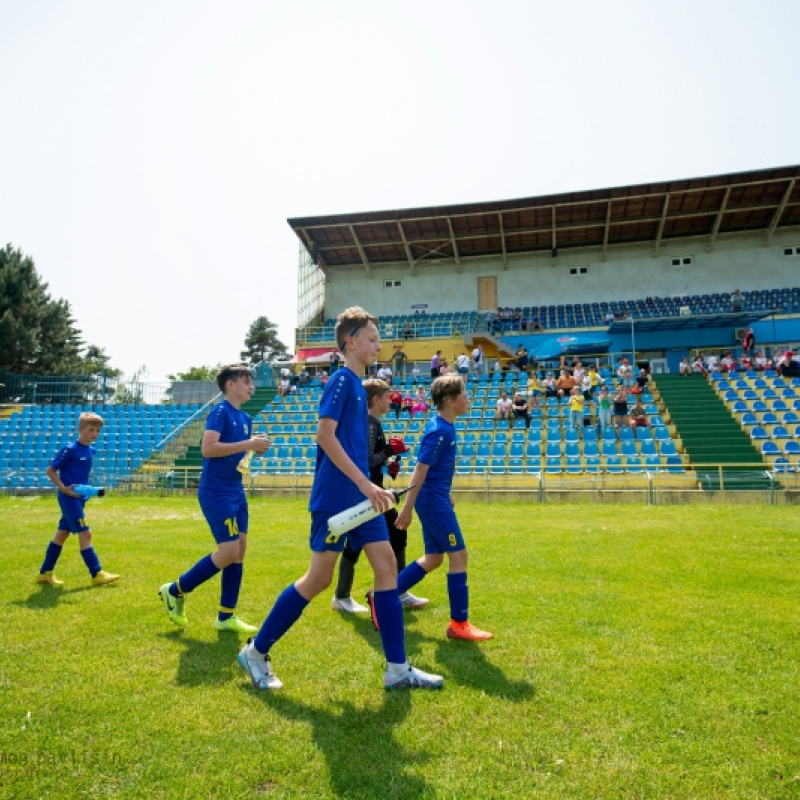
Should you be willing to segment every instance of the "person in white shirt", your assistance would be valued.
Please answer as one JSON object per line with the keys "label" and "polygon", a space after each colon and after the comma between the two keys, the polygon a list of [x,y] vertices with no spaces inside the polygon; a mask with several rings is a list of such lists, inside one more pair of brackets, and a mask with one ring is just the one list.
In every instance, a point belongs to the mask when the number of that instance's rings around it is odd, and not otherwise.
{"label": "person in white shirt", "polygon": [[465,375],[469,374],[470,364],[470,358],[466,354],[462,352],[458,357],[456,361],[456,366],[458,373]]}
{"label": "person in white shirt", "polygon": [[498,399],[496,407],[496,414],[495,419],[498,420],[502,419],[509,420],[511,415],[511,411],[513,403],[507,392],[503,392],[501,397]]}
{"label": "person in white shirt", "polygon": [[387,384],[391,385],[393,375],[392,370],[388,363],[378,370],[377,374],[377,378],[384,380]]}

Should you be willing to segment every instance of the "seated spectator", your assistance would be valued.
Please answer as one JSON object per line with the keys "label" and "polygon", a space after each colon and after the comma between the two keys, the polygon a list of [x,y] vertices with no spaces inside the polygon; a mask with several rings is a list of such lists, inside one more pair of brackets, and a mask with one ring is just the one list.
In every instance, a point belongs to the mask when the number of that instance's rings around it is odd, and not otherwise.
{"label": "seated spectator", "polygon": [[764,370],[769,368],[769,362],[764,355],[762,351],[758,351],[755,356],[754,362],[756,369],[760,370]]}
{"label": "seated spectator", "polygon": [[548,372],[544,380],[544,389],[546,397],[558,397],[558,389],[557,384],[552,372]]}
{"label": "seated spectator", "polygon": [[519,330],[523,332],[527,332],[529,328],[529,324],[527,318],[523,315],[520,320],[519,326]]}
{"label": "seated spectator", "polygon": [[612,403],[610,394],[606,385],[601,387],[597,403],[598,409],[598,426],[600,430],[612,427]]}
{"label": "seated spectator", "polygon": [[515,363],[519,371],[523,372],[527,370],[529,363],[529,358],[527,349],[520,343],[515,358]]}
{"label": "seated spectator", "polygon": [[559,398],[562,398],[570,395],[572,390],[576,385],[575,379],[564,369],[562,369],[556,382],[557,393]]}
{"label": "seated spectator", "polygon": [[[708,357],[705,362],[706,370],[712,373],[719,370],[719,357],[712,353]],[[702,358],[702,353],[700,355]]]}
{"label": "seated spectator", "polygon": [[377,372],[377,378],[383,380],[389,385],[392,383],[393,373],[391,368],[388,362],[379,368]]}
{"label": "seated spectator", "polygon": [[605,314],[604,319],[605,324],[609,325],[613,323],[615,319],[615,317],[614,313],[610,310]]}
{"label": "seated spectator", "polygon": [[427,396],[424,387],[419,386],[416,394],[413,399],[412,414],[412,420],[417,413],[420,413],[424,416],[428,409]]}
{"label": "seated spectator", "polygon": [[464,375],[468,375],[470,370],[470,359],[463,350],[457,358],[456,363],[456,367],[459,374]]}
{"label": "seated spectator", "polygon": [[279,383],[278,388],[277,394],[281,397],[285,397],[289,395],[292,388],[291,383],[288,377],[282,377]]}
{"label": "seated spectator", "polygon": [[452,373],[452,369],[449,364],[449,363],[446,359],[441,360],[439,375],[446,375]]}
{"label": "seated spectator", "polygon": [[735,362],[730,352],[726,352],[722,357],[720,361],[720,371],[725,372],[729,372],[735,369]]}
{"label": "seated spectator", "polygon": [[616,426],[618,428],[629,427],[628,418],[628,407],[627,392],[625,386],[620,384],[613,398],[613,410]]}
{"label": "seated spectator", "polygon": [[649,376],[647,373],[646,369],[643,368],[639,370],[639,374],[636,378],[636,382],[639,393],[644,392],[649,382]]}
{"label": "seated spectator", "polygon": [[738,362],[738,369],[745,372],[754,369],[754,364],[750,357],[746,354],[742,354]]}
{"label": "seated spectator", "polygon": [[588,373],[584,373],[581,379],[578,387],[582,395],[587,402],[592,400],[593,392],[592,379]]}
{"label": "seated spectator", "polygon": [[397,419],[399,419],[403,404],[403,395],[397,388],[393,388],[389,394],[390,410],[394,411]]}
{"label": "seated spectator", "polygon": [[639,427],[650,427],[646,411],[642,402],[641,396],[637,395],[634,404],[629,413],[630,425],[635,430]]}
{"label": "seated spectator", "polygon": [[403,339],[407,340],[414,337],[415,335],[412,328],[410,321],[406,320],[404,324],[403,335]]}
{"label": "seated spectator", "polygon": [[531,320],[530,327],[530,331],[541,331],[542,327],[540,319],[538,315],[534,315],[533,319]]}
{"label": "seated spectator", "polygon": [[407,411],[411,419],[413,419],[413,410],[415,401],[413,396],[410,391],[407,391],[403,398],[401,411]]}
{"label": "seated spectator", "polygon": [[690,376],[693,371],[692,367],[689,363],[688,358],[684,357],[681,361],[679,367],[679,371],[680,375],[685,376]]}
{"label": "seated spectator", "polygon": [[731,312],[742,312],[744,309],[744,298],[741,293],[739,289],[736,289],[731,297]]}
{"label": "seated spectator", "polygon": [[569,402],[570,415],[569,418],[569,424],[572,429],[580,431],[583,427],[584,411],[585,399],[576,386],[570,391]]}
{"label": "seated spectator", "polygon": [[510,420],[512,409],[512,401],[507,392],[504,391],[498,400],[496,406],[496,412],[495,419],[499,420],[503,419]]}
{"label": "seated spectator", "polygon": [[591,383],[593,393],[597,391],[597,389],[605,384],[605,379],[598,373],[596,365],[592,364],[589,368],[589,375]]}
{"label": "seated spectator", "polygon": [[421,372],[419,367],[415,362],[411,370],[411,374],[412,382],[415,384],[419,383],[420,376]]}
{"label": "seated spectator", "polygon": [[303,386],[307,385],[309,383],[310,377],[305,367],[303,367],[297,377],[298,385]]}
{"label": "seated spectator", "polygon": [[573,363],[572,373],[577,385],[581,385],[580,384],[583,378],[586,373],[585,369],[579,359]]}
{"label": "seated spectator", "polygon": [[787,377],[796,377],[800,376],[800,363],[797,357],[791,349],[787,349],[779,361],[777,367],[780,375]]}
{"label": "seated spectator", "polygon": [[321,384],[324,386],[327,382],[329,378],[327,371],[323,369],[323,370],[317,372],[317,376],[320,380]]}
{"label": "seated spectator", "polygon": [[693,373],[706,375],[707,373],[706,367],[703,361],[702,354],[698,354],[692,363],[691,368]]}
{"label": "seated spectator", "polygon": [[526,428],[530,428],[530,422],[531,418],[528,408],[528,402],[522,394],[517,393],[513,400],[513,413],[515,418],[521,418],[525,420]]}
{"label": "seated spectator", "polygon": [[635,383],[635,378],[633,368],[629,363],[627,358],[623,358],[620,362],[617,371],[618,378],[626,389],[629,389],[633,387]]}
{"label": "seated spectator", "polygon": [[541,383],[535,373],[531,372],[529,375],[526,390],[528,398],[528,408],[530,409],[539,407],[542,388]]}

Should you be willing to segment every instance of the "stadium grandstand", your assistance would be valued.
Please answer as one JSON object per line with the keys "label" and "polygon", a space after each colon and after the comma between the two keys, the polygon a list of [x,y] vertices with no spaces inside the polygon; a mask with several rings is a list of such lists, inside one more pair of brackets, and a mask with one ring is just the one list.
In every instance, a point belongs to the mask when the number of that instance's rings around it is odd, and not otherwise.
{"label": "stadium grandstand", "polygon": [[[780,491],[800,487],[800,378],[780,373],[779,356],[800,343],[800,165],[772,169],[501,201],[289,219],[299,243],[298,322],[295,357],[268,376],[262,371],[249,411],[274,444],[264,458],[254,460],[249,482],[253,489],[305,491],[310,485],[316,458],[316,406],[335,348],[333,329],[336,316],[349,305],[362,305],[378,317],[385,362],[401,349],[407,359],[403,374],[392,379],[403,392],[430,384],[430,360],[438,350],[449,363],[481,346],[484,369],[469,371],[470,413],[458,423],[460,446],[455,489],[539,493],[576,490],[710,492],[728,489]],[[108,485],[129,488],[193,489],[201,462],[199,446],[205,415],[218,396],[199,403],[68,405],[11,402],[6,392],[0,425],[0,487],[10,490],[41,490],[45,457],[75,427],[77,412],[90,407],[107,417],[98,464]],[[650,377],[640,395],[650,422],[647,427],[603,427],[572,428],[565,399],[547,398],[530,410],[530,420],[495,420],[498,396],[526,392],[530,371],[556,371],[562,358],[594,366],[607,385],[615,385],[623,358]],[[385,427],[414,447],[432,410],[387,417]],[[687,377],[679,371],[701,353],[711,360],[711,369]],[[291,393],[278,397],[275,386],[280,370],[291,370]],[[756,343],[746,362],[742,339],[750,329]],[[414,470],[414,456],[404,460],[400,483]],[[516,357],[525,348],[529,362],[521,368]],[[719,363],[729,353],[734,366]]]}

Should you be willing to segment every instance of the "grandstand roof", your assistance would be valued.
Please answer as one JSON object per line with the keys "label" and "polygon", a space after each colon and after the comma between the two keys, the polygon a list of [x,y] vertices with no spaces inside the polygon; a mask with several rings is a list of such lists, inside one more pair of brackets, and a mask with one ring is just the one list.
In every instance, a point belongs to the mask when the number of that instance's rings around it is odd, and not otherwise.
{"label": "grandstand roof", "polygon": [[599,249],[604,259],[608,249],[620,245],[650,245],[656,253],[666,241],[699,236],[711,247],[717,238],[736,233],[763,232],[768,243],[777,230],[800,226],[800,165],[731,174],[491,202],[298,218],[287,220],[318,266],[326,273],[338,267],[360,265],[369,273],[373,266],[405,261],[413,272],[430,264],[448,261],[459,267],[462,260],[487,256],[502,257],[504,265],[511,254],[545,252],[555,255],[564,250],[589,247]]}
{"label": "grandstand roof", "polygon": [[764,311],[719,313],[713,314],[695,314],[684,316],[656,317],[615,320],[608,328],[609,333],[629,332],[633,323],[637,331],[666,331],[686,329],[719,328],[729,327],[740,328],[745,328],[766,317],[781,313],[786,309],[776,309]]}

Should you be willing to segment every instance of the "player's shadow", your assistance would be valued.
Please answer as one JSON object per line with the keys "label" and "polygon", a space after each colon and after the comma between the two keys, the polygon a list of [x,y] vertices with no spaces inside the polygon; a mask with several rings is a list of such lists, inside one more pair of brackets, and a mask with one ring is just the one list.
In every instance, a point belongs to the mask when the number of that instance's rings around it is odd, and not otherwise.
{"label": "player's shadow", "polygon": [[199,640],[184,636],[181,628],[159,634],[165,639],[180,644],[183,649],[179,657],[175,681],[179,686],[221,685],[229,682],[236,668],[236,657],[243,644],[235,634],[230,632],[218,632],[217,641]]}
{"label": "player's shadow", "polygon": [[[375,628],[369,615],[341,613],[340,617],[353,628],[354,632],[360,637],[379,654],[383,656],[383,649],[380,634]],[[418,649],[419,644],[425,641],[425,637],[414,629],[407,626],[410,618],[404,615],[404,623],[406,650],[413,655]]]}
{"label": "player's shadow", "polygon": [[320,708],[305,704],[281,692],[267,691],[259,693],[268,706],[286,718],[311,724],[314,742],[326,759],[328,778],[331,790],[336,797],[352,800],[373,800],[380,795],[380,787],[393,797],[405,800],[432,796],[432,791],[420,777],[409,772],[409,764],[418,770],[427,759],[426,753],[408,748],[395,734],[395,728],[402,723],[411,710],[412,693],[409,689],[384,693],[382,706],[375,708],[361,708],[346,700],[331,700],[332,708]]}
{"label": "player's shadow", "polygon": [[88,590],[94,587],[88,586],[81,586],[66,590],[62,587],[55,587],[48,584],[37,584],[28,597],[21,600],[11,601],[10,605],[15,605],[33,610],[47,610],[52,609],[68,599],[71,595]]}

